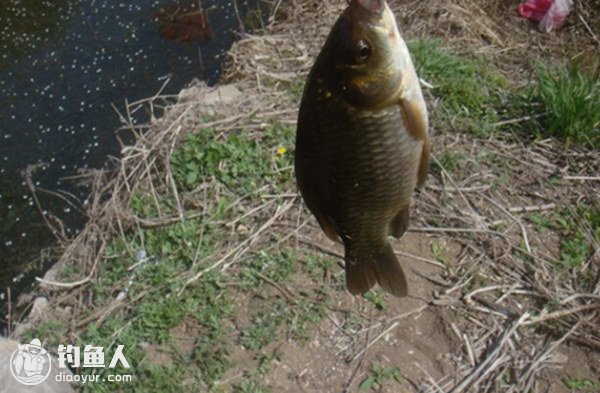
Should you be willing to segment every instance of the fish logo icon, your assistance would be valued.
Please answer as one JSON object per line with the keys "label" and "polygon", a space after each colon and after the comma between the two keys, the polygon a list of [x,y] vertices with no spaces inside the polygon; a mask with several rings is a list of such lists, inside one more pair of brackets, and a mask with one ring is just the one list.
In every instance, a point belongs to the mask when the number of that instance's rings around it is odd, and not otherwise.
{"label": "fish logo icon", "polygon": [[51,369],[51,359],[49,353],[44,349],[42,344],[39,339],[35,338],[28,344],[19,344],[18,349],[13,352],[10,361],[10,370],[14,378],[19,382],[25,385],[37,385],[44,381],[49,376]]}

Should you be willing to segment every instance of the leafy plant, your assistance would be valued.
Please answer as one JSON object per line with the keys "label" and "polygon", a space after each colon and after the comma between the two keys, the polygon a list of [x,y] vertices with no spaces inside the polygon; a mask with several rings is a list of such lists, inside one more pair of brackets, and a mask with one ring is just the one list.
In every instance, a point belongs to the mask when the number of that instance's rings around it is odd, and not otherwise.
{"label": "leafy plant", "polygon": [[528,220],[534,224],[536,224],[540,231],[542,233],[546,232],[548,229],[552,228],[552,223],[550,219],[538,213],[532,213],[527,216]]}
{"label": "leafy plant", "polygon": [[176,178],[184,190],[192,190],[203,182],[213,178],[240,195],[254,191],[258,188],[258,184],[280,184],[291,179],[291,171],[282,170],[287,167],[291,168],[291,157],[286,153],[287,149],[280,149],[285,139],[281,138],[282,134],[293,134],[291,129],[277,125],[273,125],[265,133],[266,145],[256,139],[252,139],[237,134],[221,135],[210,129],[204,129],[192,134],[188,135],[181,149],[175,152],[171,159]]}
{"label": "leafy plant", "polygon": [[256,381],[252,380],[248,380],[246,381],[245,381],[240,384],[234,386],[234,388],[233,392],[236,393],[268,393],[268,390],[265,389],[260,386]]}
{"label": "leafy plant", "polygon": [[385,303],[383,299],[383,295],[381,291],[379,290],[370,290],[364,294],[364,298],[369,301],[375,305],[376,309],[381,310],[385,309]]}
{"label": "leafy plant", "polygon": [[296,259],[293,252],[288,250],[272,254],[262,251],[253,257],[251,261],[244,267],[240,274],[241,281],[249,286],[254,287],[262,283],[261,275],[276,282],[281,282],[288,278],[291,274],[295,272],[296,264]]}
{"label": "leafy plant", "polygon": [[590,379],[586,379],[581,377],[575,377],[570,375],[564,378],[563,377],[563,382],[567,387],[573,391],[582,392],[590,392],[595,391],[598,386],[597,382]]}
{"label": "leafy plant", "polygon": [[403,379],[402,375],[398,367],[394,367],[388,366],[384,367],[380,365],[376,364],[372,364],[370,371],[371,371],[371,375],[367,377],[360,383],[359,388],[360,391],[365,391],[374,389],[376,386],[381,385],[386,381],[391,380],[401,383]]}
{"label": "leafy plant", "polygon": [[565,233],[560,243],[561,262],[564,267],[573,268],[578,267],[590,257],[594,249],[594,243],[600,242],[600,209],[581,206],[575,209],[567,209],[562,211],[556,218],[558,226]]}
{"label": "leafy plant", "polygon": [[447,263],[445,255],[445,249],[437,243],[435,242],[431,242],[430,244],[431,252],[433,257],[440,262],[445,264]]}
{"label": "leafy plant", "polygon": [[435,161],[433,161],[432,166],[432,170],[436,173],[442,173],[442,168],[448,172],[448,173],[453,174],[457,170],[464,166],[468,158],[466,154],[462,152],[448,151],[441,151],[437,156],[439,164]]}

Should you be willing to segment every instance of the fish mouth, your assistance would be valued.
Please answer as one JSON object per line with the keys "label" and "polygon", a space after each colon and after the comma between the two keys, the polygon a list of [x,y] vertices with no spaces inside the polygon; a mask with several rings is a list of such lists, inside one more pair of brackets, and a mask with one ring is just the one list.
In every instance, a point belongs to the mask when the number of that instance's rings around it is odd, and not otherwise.
{"label": "fish mouth", "polygon": [[372,13],[381,14],[385,9],[385,0],[351,0],[350,6],[356,5]]}

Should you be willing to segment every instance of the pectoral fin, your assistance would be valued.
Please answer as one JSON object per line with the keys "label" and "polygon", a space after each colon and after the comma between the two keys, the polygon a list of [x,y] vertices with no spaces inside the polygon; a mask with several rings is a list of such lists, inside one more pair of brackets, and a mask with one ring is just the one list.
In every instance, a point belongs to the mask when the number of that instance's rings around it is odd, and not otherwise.
{"label": "pectoral fin", "polygon": [[412,137],[423,142],[423,146],[418,169],[417,187],[421,188],[427,178],[430,162],[430,143],[428,133],[428,122],[426,110],[422,99],[413,99],[405,98],[400,101],[400,106],[407,130]]}
{"label": "pectoral fin", "polygon": [[328,238],[332,240],[338,242],[342,242],[335,228],[329,218],[323,214],[320,210],[314,208],[313,212],[321,228]]}
{"label": "pectoral fin", "polygon": [[406,231],[408,227],[409,223],[409,213],[411,207],[407,206],[395,216],[390,225],[390,233],[394,238],[400,239]]}

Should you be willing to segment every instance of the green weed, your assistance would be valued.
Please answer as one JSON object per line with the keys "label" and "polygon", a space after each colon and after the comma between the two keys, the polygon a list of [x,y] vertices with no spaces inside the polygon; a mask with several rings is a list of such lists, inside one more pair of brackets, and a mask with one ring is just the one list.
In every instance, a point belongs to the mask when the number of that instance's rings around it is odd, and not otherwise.
{"label": "green weed", "polygon": [[291,274],[295,272],[296,266],[296,257],[293,251],[287,250],[273,255],[263,251],[250,260],[245,266],[239,274],[241,283],[248,288],[257,287],[263,283],[263,276],[277,283],[281,282],[288,278]]}
{"label": "green weed", "polygon": [[586,379],[581,377],[574,377],[569,375],[562,380],[565,386],[566,386],[573,391],[578,392],[590,392],[597,391],[598,386],[597,382],[590,379]]}
{"label": "green weed", "polygon": [[233,392],[236,393],[268,393],[269,391],[259,385],[256,381],[252,380],[247,380],[240,384],[234,386]]}
{"label": "green weed", "polygon": [[245,348],[252,350],[260,350],[272,342],[273,338],[278,337],[281,328],[288,313],[288,304],[282,301],[277,301],[270,307],[263,311],[259,311],[252,320],[252,324],[241,333],[240,342]]}
{"label": "green weed", "polygon": [[254,368],[244,373],[245,380],[241,383],[234,385],[233,390],[234,392],[245,393],[266,393],[269,391],[261,386],[259,382],[270,369],[272,361],[277,357],[277,353],[271,354],[262,354],[257,357],[258,365]]}
{"label": "green weed", "polygon": [[386,366],[386,367],[376,364],[372,364],[370,371],[371,375],[366,378],[360,383],[359,388],[360,391],[375,390],[376,386],[381,386],[385,381],[392,380],[401,383],[403,379],[402,375],[399,368],[397,367]]}
{"label": "green weed", "polygon": [[363,295],[365,299],[374,304],[377,310],[382,310],[385,308],[385,303],[383,298],[383,294],[381,290],[370,290]]}
{"label": "green weed", "polygon": [[431,253],[434,258],[445,265],[447,262],[445,255],[445,249],[436,242],[431,242],[430,245]]}
{"label": "green weed", "polygon": [[259,184],[280,185],[291,181],[291,159],[290,154],[286,154],[291,147],[291,136],[293,132],[290,128],[275,125],[266,130],[264,140],[250,139],[237,134],[225,135],[217,134],[213,129],[205,129],[193,134],[188,135],[181,149],[174,153],[171,159],[171,163],[174,169],[176,178],[183,189],[192,190],[203,182],[211,179],[215,179],[237,194],[241,195],[255,191],[259,188]]}
{"label": "green weed", "polygon": [[278,299],[270,302],[267,306],[260,301],[260,309],[253,318],[251,325],[246,328],[240,335],[240,342],[245,348],[256,351],[262,349],[273,342],[278,337],[287,337],[298,340],[304,340],[309,337],[308,330],[311,325],[319,321],[323,318],[325,309],[323,304],[319,303],[314,303],[308,300],[301,298],[292,305],[282,299]]}
{"label": "green weed", "polygon": [[333,263],[332,259],[320,253],[315,253],[311,252],[304,255],[304,257],[301,261],[301,266],[302,270],[310,275],[316,279],[321,279],[326,273],[332,269]]}
{"label": "green weed", "polygon": [[305,80],[301,80],[297,79],[299,80],[294,80],[291,84],[289,88],[289,93],[292,97],[293,98],[299,102],[302,97],[304,89],[305,84]]}
{"label": "green weed", "polygon": [[527,219],[531,222],[537,226],[541,233],[545,233],[547,231],[552,228],[552,224],[551,220],[547,217],[538,213],[532,213],[528,215]]}
{"label": "green weed", "polygon": [[436,157],[439,162],[433,161],[432,166],[432,171],[439,175],[442,171],[442,168],[451,174],[455,173],[459,169],[463,168],[468,158],[467,154],[463,152],[459,151],[441,151]]}
{"label": "green weed", "polygon": [[43,342],[45,341],[44,347],[47,348],[57,347],[58,345],[63,343],[67,327],[63,322],[55,320],[50,320],[42,323],[34,330],[27,330],[20,341],[29,343],[32,339],[37,338]]}
{"label": "green weed", "polygon": [[590,78],[582,74],[577,67],[573,66],[568,68],[552,68],[540,65],[537,70],[537,84],[530,99],[532,106],[540,117],[532,124],[539,135],[546,137],[553,136],[572,142],[578,143],[593,149],[600,147],[600,80],[598,75]]}
{"label": "green weed", "polygon": [[580,206],[574,209],[567,209],[560,212],[555,217],[558,228],[564,233],[560,243],[561,263],[563,267],[570,268],[577,268],[590,257],[599,241],[600,241],[600,209],[584,206]]}

